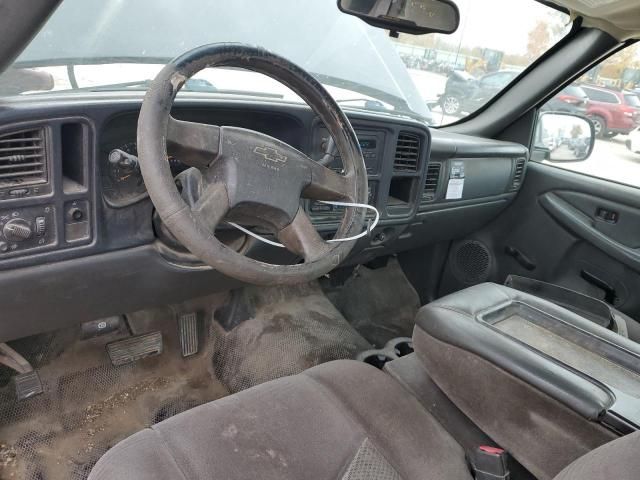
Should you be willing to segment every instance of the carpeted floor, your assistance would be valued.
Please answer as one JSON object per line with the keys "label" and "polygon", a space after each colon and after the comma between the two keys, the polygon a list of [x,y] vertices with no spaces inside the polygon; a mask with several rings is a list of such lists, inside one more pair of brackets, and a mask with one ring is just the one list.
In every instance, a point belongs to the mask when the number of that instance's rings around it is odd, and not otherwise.
{"label": "carpeted floor", "polygon": [[[289,287],[246,287],[232,293],[195,300],[183,305],[128,314],[128,329],[92,339],[81,340],[79,327],[11,342],[12,346],[35,366],[43,383],[44,393],[23,401],[17,401],[9,368],[0,367],[0,479],[41,480],[84,480],[99,457],[116,443],[139,430],[195,406],[279,377],[295,374],[326,361],[356,357],[359,352],[383,345],[391,338],[410,335],[419,301],[396,262],[375,271],[362,267],[340,288],[330,292],[331,301],[317,282]],[[164,349],[163,354],[120,367],[113,367],[106,352],[107,343],[135,334],[162,331]],[[200,353],[192,357],[181,358],[177,322],[178,314],[197,310],[202,328]]]}
{"label": "carpeted floor", "polygon": [[326,288],[327,295],[352,326],[365,338],[377,348],[383,347],[389,340],[398,337],[411,337],[415,321],[415,317],[420,306],[419,296],[406,277],[396,259],[391,259],[386,267],[372,269],[362,266],[357,267],[353,274],[339,288],[331,287]]}
{"label": "carpeted floor", "polygon": [[[97,459],[114,444],[139,430],[185,410],[227,395],[228,391],[213,375],[211,362],[213,343],[211,332],[207,328],[200,353],[184,360],[181,356],[177,333],[176,311],[168,308],[131,315],[131,325],[141,329],[162,330],[164,351],[161,355],[119,367],[112,366],[105,350],[106,343],[122,338],[122,334],[112,334],[88,340],[79,340],[77,328],[21,340],[12,345],[36,365],[44,388],[43,394],[21,401],[16,400],[13,382],[7,381],[9,374],[3,367],[0,378],[5,380],[0,392],[0,479],[41,480],[84,480]],[[221,299],[209,298],[205,304],[214,305]],[[212,311],[200,310],[203,317],[212,316]]]}
{"label": "carpeted floor", "polygon": [[[29,360],[38,371],[45,393],[23,401],[17,401],[10,370],[0,366],[0,479],[41,480],[84,480],[99,457],[119,441],[140,430],[185,410],[278,377],[294,374],[321,363],[337,359],[355,358],[359,352],[373,347],[349,323],[324,294],[317,282],[290,287],[246,287],[233,293],[196,300],[184,305],[128,314],[128,330],[86,340],[79,339],[80,329],[74,328],[12,342],[12,346]],[[128,336],[159,330],[163,333],[163,354],[120,367],[113,367],[105,350],[108,343]],[[179,313],[197,310],[203,329],[200,352],[195,357],[181,358],[177,322]]]}
{"label": "carpeted floor", "polygon": [[213,365],[216,375],[233,393],[273,379],[298,373],[313,366],[333,360],[355,358],[359,352],[371,348],[370,344],[351,326],[325,295],[317,282],[307,284],[283,287],[247,287],[240,292],[236,292],[240,313],[236,312],[229,331],[217,336]]}

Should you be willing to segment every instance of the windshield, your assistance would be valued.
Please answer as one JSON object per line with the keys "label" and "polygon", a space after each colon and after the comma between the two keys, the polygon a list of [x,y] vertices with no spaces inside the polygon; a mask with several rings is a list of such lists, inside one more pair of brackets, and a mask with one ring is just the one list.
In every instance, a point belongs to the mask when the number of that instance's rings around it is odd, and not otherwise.
{"label": "windshield", "polygon": [[451,35],[428,35],[420,36],[400,35],[396,45],[418,89],[431,109],[434,125],[445,125],[459,120],[471,114],[488,103],[510,84],[517,76],[569,32],[571,25],[569,16],[533,0],[457,0],[461,14],[461,23],[457,32]]}
{"label": "windshield", "polygon": [[[238,42],[261,46],[289,59],[314,75],[343,106],[418,117],[435,124],[449,123],[469,113],[498,93],[527,65],[547,50],[566,29],[567,19],[561,14],[532,0],[458,0],[462,21],[459,31],[452,36],[434,35],[389,37],[388,32],[369,26],[359,19],[340,12],[334,0],[187,0],[180,2],[169,0],[65,0],[10,69],[0,76],[0,96],[23,95],[55,92],[60,95],[80,92],[145,90],[163,65],[172,58],[194,47],[214,42]],[[214,95],[249,95],[295,102],[302,101],[287,88],[260,74],[243,70],[218,68],[201,71],[182,90]],[[455,112],[443,107],[450,100],[453,84],[463,92],[458,99],[460,106]],[[477,77],[504,70],[509,73],[486,82],[476,82]],[[479,99],[476,90],[486,83],[491,91]],[[505,14],[494,15],[498,9]]]}

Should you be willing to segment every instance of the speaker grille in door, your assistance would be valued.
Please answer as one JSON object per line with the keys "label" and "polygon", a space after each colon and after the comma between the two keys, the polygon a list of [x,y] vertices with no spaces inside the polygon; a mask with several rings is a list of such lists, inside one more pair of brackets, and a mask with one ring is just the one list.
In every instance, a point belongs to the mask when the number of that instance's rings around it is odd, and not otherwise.
{"label": "speaker grille in door", "polygon": [[490,250],[481,242],[474,240],[466,240],[457,243],[453,246],[450,259],[453,273],[456,279],[460,282],[466,285],[471,285],[481,283],[488,280],[493,260]]}

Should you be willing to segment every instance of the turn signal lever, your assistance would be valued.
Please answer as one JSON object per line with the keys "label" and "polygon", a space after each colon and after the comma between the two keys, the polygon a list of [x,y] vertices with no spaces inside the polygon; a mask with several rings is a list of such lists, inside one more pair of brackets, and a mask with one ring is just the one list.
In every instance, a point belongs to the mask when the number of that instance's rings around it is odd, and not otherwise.
{"label": "turn signal lever", "polygon": [[337,153],[336,148],[335,142],[332,136],[330,134],[327,139],[323,139],[322,143],[323,151],[323,155],[321,159],[317,160],[318,163],[322,165],[327,166],[335,159]]}
{"label": "turn signal lever", "polygon": [[130,154],[119,149],[115,149],[110,152],[108,159],[112,166],[117,168],[124,172],[128,172],[132,173],[138,171],[139,171],[139,163],[138,158],[134,155]]}

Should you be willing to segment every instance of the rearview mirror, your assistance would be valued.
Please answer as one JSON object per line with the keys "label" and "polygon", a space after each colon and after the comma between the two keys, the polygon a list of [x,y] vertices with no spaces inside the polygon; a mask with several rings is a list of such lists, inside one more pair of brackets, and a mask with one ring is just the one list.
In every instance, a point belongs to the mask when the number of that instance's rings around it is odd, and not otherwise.
{"label": "rearview mirror", "polygon": [[545,159],[552,162],[556,161],[573,162],[586,160],[591,154],[595,143],[595,136],[594,127],[591,121],[585,117],[568,113],[552,112],[545,112],[540,114],[537,126],[534,149],[545,152]]}
{"label": "rearview mirror", "polygon": [[460,19],[459,11],[456,5],[450,0],[338,0],[338,7],[342,12],[359,17],[371,25],[397,32],[401,32],[413,34],[438,33],[450,34],[457,30]]}

